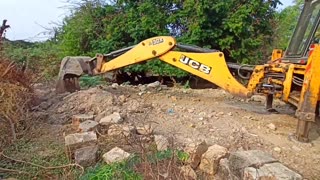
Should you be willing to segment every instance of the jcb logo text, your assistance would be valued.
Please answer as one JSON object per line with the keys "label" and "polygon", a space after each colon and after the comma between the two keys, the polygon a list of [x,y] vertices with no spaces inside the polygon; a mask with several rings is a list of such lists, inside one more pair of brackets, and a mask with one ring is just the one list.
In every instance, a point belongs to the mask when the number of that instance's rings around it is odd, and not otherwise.
{"label": "jcb logo text", "polygon": [[149,42],[150,47],[151,45],[155,45],[160,44],[164,42],[164,39],[162,38],[155,38],[157,39],[152,39],[150,43]]}
{"label": "jcb logo text", "polygon": [[186,56],[182,55],[180,58],[180,62],[193,68],[202,72],[206,74],[210,74],[212,68],[208,66],[194,60]]}

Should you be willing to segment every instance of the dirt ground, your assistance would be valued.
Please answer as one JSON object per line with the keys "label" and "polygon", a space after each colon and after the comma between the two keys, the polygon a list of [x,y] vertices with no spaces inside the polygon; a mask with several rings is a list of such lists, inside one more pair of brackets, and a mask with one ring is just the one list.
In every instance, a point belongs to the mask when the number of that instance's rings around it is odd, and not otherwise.
{"label": "dirt ground", "polygon": [[[320,175],[320,136],[319,123],[314,126],[311,133],[312,143],[301,143],[293,141],[289,138],[290,134],[295,132],[297,121],[294,117],[295,109],[278,101],[274,102],[276,108],[281,114],[271,114],[264,111],[264,98],[256,97],[249,100],[244,100],[234,97],[220,89],[199,89],[201,90],[178,88],[146,88],[142,86],[120,86],[116,87],[106,86],[99,87],[68,94],[55,95],[52,89],[39,86],[37,92],[43,101],[40,105],[34,108],[38,125],[30,130],[29,137],[39,144],[58,144],[62,147],[64,142],[63,137],[70,125],[72,115],[81,113],[94,114],[98,120],[101,116],[114,112],[120,112],[127,123],[138,125],[149,123],[155,127],[155,134],[161,134],[169,137],[173,137],[177,146],[182,147],[189,142],[194,141],[204,140],[209,144],[219,144],[229,149],[229,151],[256,149],[267,151],[285,165],[298,172],[308,179],[317,179]],[[37,147],[32,150],[41,156],[52,155],[52,149],[45,147]],[[269,127],[271,122],[276,129]]]}

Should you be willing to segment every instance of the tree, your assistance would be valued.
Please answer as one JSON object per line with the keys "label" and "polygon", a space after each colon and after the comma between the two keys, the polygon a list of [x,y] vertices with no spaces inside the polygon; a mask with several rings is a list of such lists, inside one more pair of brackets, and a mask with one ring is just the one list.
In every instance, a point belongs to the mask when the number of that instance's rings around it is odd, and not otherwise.
{"label": "tree", "polygon": [[[220,50],[224,52],[229,61],[233,61],[241,63],[259,63],[269,52],[262,51],[266,46],[270,46],[272,42],[273,27],[273,23],[275,16],[275,9],[280,2],[277,0],[227,0],[223,1],[217,0],[200,0],[196,1],[192,0],[174,0],[170,1],[164,0],[146,0],[142,1],[130,0],[115,0],[111,2],[95,0],[83,0],[73,11],[71,15],[65,19],[58,36],[60,46],[66,55],[93,55],[96,53],[105,53],[135,44],[147,38],[159,35],[170,35],[176,37],[179,42],[201,46]],[[130,68],[133,70],[145,70],[151,67],[158,67],[155,69],[168,68],[172,66],[165,65],[161,62],[150,63],[148,67],[138,65]],[[156,70],[159,72],[167,73],[172,70]],[[173,72],[180,72],[172,67]]]}
{"label": "tree", "polygon": [[295,0],[293,5],[287,7],[280,12],[276,14],[276,19],[275,17],[276,22],[276,26],[274,34],[274,45],[273,45],[275,48],[286,49],[296,26],[300,14],[303,6],[304,1],[302,0]]}
{"label": "tree", "polygon": [[11,27],[5,23],[7,23],[7,20],[3,20],[2,25],[0,27],[0,52],[2,49],[2,44],[1,40],[2,42],[2,37],[4,33],[6,30],[7,29]]}

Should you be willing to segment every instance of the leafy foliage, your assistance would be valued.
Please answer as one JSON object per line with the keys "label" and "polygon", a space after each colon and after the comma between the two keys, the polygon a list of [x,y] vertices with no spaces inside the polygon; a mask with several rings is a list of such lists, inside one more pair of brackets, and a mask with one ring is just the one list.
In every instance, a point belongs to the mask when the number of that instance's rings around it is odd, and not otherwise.
{"label": "leafy foliage", "polygon": [[31,70],[37,74],[41,77],[45,79],[49,79],[57,75],[60,65],[60,61],[64,55],[60,53],[59,48],[56,43],[50,41],[46,41],[48,42],[30,43],[26,45],[19,43],[10,42],[6,42],[4,46],[4,57],[13,61],[21,65],[24,65],[26,69]]}
{"label": "leafy foliage", "polygon": [[[280,4],[280,0],[252,0],[248,1],[230,0],[221,1],[217,0],[202,0],[198,1],[188,0],[181,1],[177,0],[168,1],[164,0],[147,0],[143,1],[127,0],[115,0],[111,1],[99,0],[81,0],[72,6],[71,14],[64,19],[62,25],[55,30],[55,37],[47,42],[35,44],[27,47],[13,46],[8,46],[7,56],[19,62],[29,62],[29,66],[49,78],[57,74],[59,67],[59,61],[65,56],[77,56],[82,55],[93,56],[97,53],[107,53],[118,49],[136,44],[143,40],[154,36],[163,35],[174,36],[180,43],[191,44],[223,51],[228,61],[256,64],[261,63],[270,55],[272,47],[285,48],[294,27],[302,1],[300,0],[295,1],[296,5],[287,8],[277,13],[276,8]],[[123,68],[127,72],[150,72],[154,74],[181,77],[187,76],[188,73],[156,59],[145,63]]]}
{"label": "leafy foliage", "polygon": [[[262,1],[258,0],[245,1],[231,0],[222,1],[214,0],[203,0],[199,1],[187,0],[183,1],[175,0],[171,1],[159,0],[147,0],[143,1],[125,0],[106,1],[90,0],[79,3],[77,8],[73,10],[72,15],[66,18],[63,25],[60,29],[58,36],[58,41],[64,55],[93,55],[96,53],[105,53],[125,47],[136,44],[143,40],[154,36],[163,35],[170,35],[175,37],[182,43],[192,44],[204,47],[221,50],[225,53],[229,61],[235,61],[241,63],[257,63],[270,52],[260,51],[256,49],[266,49],[265,46],[270,45],[272,41],[273,28],[272,24],[275,13],[275,9],[280,2],[279,0]],[[139,72],[150,71],[155,74],[181,77],[187,75],[187,73],[163,62],[158,60],[148,62],[144,64],[131,66],[125,69],[129,71]]]}
{"label": "leafy foliage", "polygon": [[273,44],[274,48],[286,49],[286,48],[293,33],[299,17],[302,7],[304,1],[300,0],[295,0],[294,5],[290,6],[287,7],[280,12],[276,14],[276,16],[275,20],[277,24],[275,30],[274,42]]}

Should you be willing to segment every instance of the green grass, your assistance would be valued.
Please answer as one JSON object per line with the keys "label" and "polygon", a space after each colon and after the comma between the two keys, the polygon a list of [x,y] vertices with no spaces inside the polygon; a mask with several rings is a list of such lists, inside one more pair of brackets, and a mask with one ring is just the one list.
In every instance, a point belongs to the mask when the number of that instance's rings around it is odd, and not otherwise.
{"label": "green grass", "polygon": [[111,180],[115,179],[128,180],[143,180],[142,175],[139,174],[134,171],[134,165],[140,162],[140,159],[136,156],[126,161],[109,164],[97,164],[95,167],[87,169],[86,174],[79,179],[82,180],[101,180],[99,179],[107,180],[105,179]]}
{"label": "green grass", "polygon": [[190,156],[186,153],[182,151],[169,149],[168,150],[162,151],[157,151],[156,153],[148,155],[148,161],[152,163],[156,163],[155,162],[164,160],[172,158],[174,156],[176,156],[178,160],[178,161],[183,162],[187,161],[189,157]]}
{"label": "green grass", "polygon": [[[133,156],[133,157],[126,161],[118,163],[108,164],[98,164],[94,167],[90,168],[87,169],[85,175],[80,178],[80,180],[95,180],[106,179],[111,180],[115,179],[130,180],[141,180],[143,179],[143,175],[139,174],[138,173],[134,171],[134,167],[140,163],[144,163],[141,157],[137,156]],[[174,154],[177,158],[179,162],[184,162],[189,158],[188,154],[182,151],[177,151],[169,149],[165,151],[158,151],[154,153],[149,154],[147,157],[147,163],[154,164],[162,161],[171,159]]]}
{"label": "green grass", "polygon": [[0,178],[5,178],[12,177],[16,178],[20,180],[39,179],[46,179],[50,178],[54,179],[56,178],[60,179],[66,177],[70,178],[79,176],[81,171],[75,167],[52,169],[49,170],[29,164],[27,164],[31,163],[46,167],[51,167],[69,164],[70,163],[65,153],[63,143],[62,145],[55,142],[33,141],[29,141],[25,139],[19,139],[15,144],[10,146],[3,151],[5,155],[15,159],[24,161],[28,163],[12,161],[6,158],[2,157],[0,159],[0,167],[3,168],[26,172],[29,174],[24,174],[4,172],[0,172]]}

